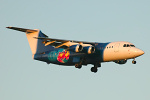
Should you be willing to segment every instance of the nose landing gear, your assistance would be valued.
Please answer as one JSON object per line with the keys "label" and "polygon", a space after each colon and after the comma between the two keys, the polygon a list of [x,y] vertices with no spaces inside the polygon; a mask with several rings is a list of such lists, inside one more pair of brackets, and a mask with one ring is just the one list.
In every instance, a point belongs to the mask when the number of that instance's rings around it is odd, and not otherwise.
{"label": "nose landing gear", "polygon": [[134,60],[133,59],[132,64],[136,64],[135,57]]}
{"label": "nose landing gear", "polygon": [[136,61],[134,60],[133,59],[132,64],[136,64]]}

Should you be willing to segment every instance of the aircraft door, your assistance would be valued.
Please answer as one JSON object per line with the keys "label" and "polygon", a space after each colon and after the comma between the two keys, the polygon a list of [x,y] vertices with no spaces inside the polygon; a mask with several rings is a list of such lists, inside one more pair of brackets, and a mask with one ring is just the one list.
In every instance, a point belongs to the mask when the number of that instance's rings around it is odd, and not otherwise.
{"label": "aircraft door", "polygon": [[119,49],[120,43],[116,43],[114,46],[114,52],[119,52]]}

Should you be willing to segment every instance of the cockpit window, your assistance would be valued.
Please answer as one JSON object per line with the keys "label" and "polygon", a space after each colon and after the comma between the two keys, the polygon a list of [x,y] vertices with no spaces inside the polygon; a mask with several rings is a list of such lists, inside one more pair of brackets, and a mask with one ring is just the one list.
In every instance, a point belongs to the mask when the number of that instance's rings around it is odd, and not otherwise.
{"label": "cockpit window", "polygon": [[136,47],[135,46],[131,44],[130,46],[132,47]]}
{"label": "cockpit window", "polygon": [[124,44],[123,47],[126,47],[126,44]]}
{"label": "cockpit window", "polygon": [[136,47],[132,44],[124,44],[123,47]]}

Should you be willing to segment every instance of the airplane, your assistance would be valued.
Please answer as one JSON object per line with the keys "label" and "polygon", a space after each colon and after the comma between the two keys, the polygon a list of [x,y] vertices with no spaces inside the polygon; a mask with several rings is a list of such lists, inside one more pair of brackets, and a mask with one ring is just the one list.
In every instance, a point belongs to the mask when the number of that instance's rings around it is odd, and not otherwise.
{"label": "airplane", "polygon": [[135,45],[129,42],[120,41],[118,42],[110,42],[104,43],[90,42],[80,41],[70,40],[58,39],[50,38],[39,30],[40,29],[29,29],[14,27],[8,26],[10,27],[6,27],[6,28],[15,30],[23,32],[25,32],[32,52],[32,58],[35,60],[37,60],[45,62],[48,64],[52,63],[53,64],[68,66],[75,66],[75,68],[79,68],[79,69],[84,65],[92,64],[91,71],[92,72],[96,73],[98,71],[98,67],[101,67],[101,63],[106,62],[114,62],[118,64],[124,64],[126,63],[128,59],[133,59],[132,63],[135,64],[136,64],[135,58],[136,58],[144,54],[144,51],[141,50],[136,47],[135,46]]}

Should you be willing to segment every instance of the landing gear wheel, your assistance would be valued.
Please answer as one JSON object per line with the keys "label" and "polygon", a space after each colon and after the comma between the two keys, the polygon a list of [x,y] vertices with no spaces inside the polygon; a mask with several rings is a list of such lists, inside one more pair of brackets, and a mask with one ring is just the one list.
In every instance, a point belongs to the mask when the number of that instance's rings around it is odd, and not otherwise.
{"label": "landing gear wheel", "polygon": [[75,67],[80,69],[82,66],[83,65],[77,64],[75,64]]}
{"label": "landing gear wheel", "polygon": [[82,68],[82,65],[79,65],[78,67],[79,69]]}
{"label": "landing gear wheel", "polygon": [[132,64],[136,64],[136,61],[134,60],[133,59]]}
{"label": "landing gear wheel", "polygon": [[98,71],[97,67],[93,67],[91,68],[91,72],[97,73],[96,72]]}

